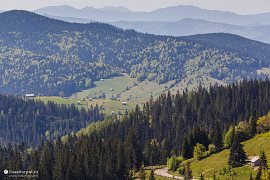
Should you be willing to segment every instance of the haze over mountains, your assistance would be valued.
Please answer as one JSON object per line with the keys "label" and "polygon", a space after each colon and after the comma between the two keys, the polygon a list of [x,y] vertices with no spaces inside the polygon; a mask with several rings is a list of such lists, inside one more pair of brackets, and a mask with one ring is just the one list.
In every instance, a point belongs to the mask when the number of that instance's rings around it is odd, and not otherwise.
{"label": "haze over mountains", "polygon": [[222,11],[210,10],[203,9],[193,6],[179,6],[164,8],[149,12],[135,12],[123,7],[113,7],[109,6],[98,9],[90,7],[86,7],[82,9],[77,9],[70,6],[56,6],[52,7],[45,7],[34,11],[34,12],[54,18],[70,22],[87,23],[94,21],[107,22],[118,27],[126,29],[133,29],[140,32],[162,35],[183,36],[198,34],[213,33],[220,33],[218,32],[235,34],[266,43],[270,43],[270,13],[266,13],[250,15],[240,15],[235,13]]}
{"label": "haze over mountains", "polygon": [[[121,21],[110,23],[116,26],[126,29],[134,29],[137,31],[147,33],[163,35],[181,36],[185,36],[197,34],[216,33],[226,33],[235,34],[249,38],[255,40],[267,43],[270,43],[270,26],[239,26],[214,22],[197,19],[192,19],[188,18],[174,22],[135,22]],[[71,19],[65,19],[71,21]]]}
{"label": "haze over mountains", "polygon": [[53,6],[41,8],[34,11],[39,14],[54,16],[67,17],[71,17],[87,19],[92,19],[96,21],[108,22],[123,21],[178,21],[182,19],[188,18],[197,19],[201,19],[214,22],[217,22],[235,25],[270,25],[270,13],[259,14],[251,15],[240,15],[230,12],[213,10],[209,10],[203,9],[193,6],[178,6],[159,9],[149,12],[134,12],[122,7],[107,7],[98,9],[91,7],[86,7],[81,9],[77,9],[70,6]]}

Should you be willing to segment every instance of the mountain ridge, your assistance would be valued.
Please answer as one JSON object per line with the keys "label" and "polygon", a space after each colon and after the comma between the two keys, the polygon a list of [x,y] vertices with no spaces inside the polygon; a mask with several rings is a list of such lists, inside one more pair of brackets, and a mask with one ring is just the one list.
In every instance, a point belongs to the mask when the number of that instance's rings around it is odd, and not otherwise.
{"label": "mountain ridge", "polygon": [[[164,8],[159,9],[147,12],[133,11],[119,11],[119,8],[115,7],[113,8],[109,8],[109,11],[105,11],[101,9],[93,8],[93,7],[85,9],[70,8],[70,6],[65,10],[61,5],[61,10],[55,11],[54,10],[58,6],[50,7],[44,7],[33,11],[42,15],[46,14],[52,16],[59,16],[81,18],[92,19],[98,21],[108,22],[119,21],[177,21],[185,18],[200,19],[210,21],[230,24],[235,25],[255,25],[253,24],[262,25],[270,25],[270,13],[266,13],[246,15],[241,15],[227,11],[223,11],[203,9],[195,6],[191,6],[179,5],[180,6],[175,6]],[[110,10],[113,9],[113,11]]]}
{"label": "mountain ridge", "polygon": [[184,36],[199,34],[218,33],[227,33],[239,35],[250,39],[260,41],[266,43],[270,43],[269,33],[270,31],[270,25],[264,26],[256,26],[252,27],[248,26],[239,26],[221,23],[208,21],[207,20],[186,18],[175,22],[148,22],[144,21],[138,22],[123,21],[113,22],[109,23],[111,24],[124,29],[133,29],[140,32],[161,35]]}

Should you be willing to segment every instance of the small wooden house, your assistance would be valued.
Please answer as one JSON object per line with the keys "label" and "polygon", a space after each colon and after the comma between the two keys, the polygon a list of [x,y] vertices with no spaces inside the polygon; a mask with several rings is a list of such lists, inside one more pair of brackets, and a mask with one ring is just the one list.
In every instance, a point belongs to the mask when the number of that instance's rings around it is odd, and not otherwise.
{"label": "small wooden house", "polygon": [[259,156],[255,156],[249,161],[251,162],[251,166],[254,167],[260,166],[260,160]]}

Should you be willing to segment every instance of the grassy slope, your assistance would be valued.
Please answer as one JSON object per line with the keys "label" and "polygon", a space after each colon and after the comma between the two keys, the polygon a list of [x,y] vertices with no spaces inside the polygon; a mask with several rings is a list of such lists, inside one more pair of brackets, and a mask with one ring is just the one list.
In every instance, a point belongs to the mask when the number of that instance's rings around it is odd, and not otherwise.
{"label": "grassy slope", "polygon": [[[224,85],[226,84],[212,78],[203,76],[199,78],[197,77],[190,77],[186,78],[174,86],[173,87],[170,86],[174,83],[173,81],[163,84],[159,84],[153,81],[146,80],[142,82],[138,82],[135,78],[130,78],[126,73],[122,76],[95,82],[95,87],[89,89],[84,91],[73,94],[71,98],[77,99],[82,101],[84,98],[89,97],[97,96],[102,93],[106,93],[106,99],[95,99],[91,102],[87,102],[88,106],[97,104],[103,106],[103,112],[109,115],[113,111],[117,112],[120,111],[124,113],[125,109],[129,110],[135,107],[136,104],[142,105],[144,103],[149,99],[151,95],[155,98],[159,96],[162,92],[167,92],[168,88],[171,87],[170,90],[173,95],[179,90],[181,92],[187,88],[189,90],[196,90],[201,80],[202,87],[208,87],[215,84],[215,83]],[[117,99],[120,101],[114,101],[110,100],[113,94],[115,98],[118,94],[119,96]],[[122,101],[127,101],[129,106],[122,106]],[[113,91],[110,91],[112,87]]]}
{"label": "grassy slope", "polygon": [[137,83],[137,85],[130,87],[130,89],[126,91],[121,94],[120,99],[125,100],[131,98],[130,101],[135,103],[140,104],[144,103],[149,99],[151,95],[154,97],[158,97],[161,93],[165,92],[172,82],[170,82],[163,84],[159,84],[153,81],[151,81],[145,80],[145,81]]}
{"label": "grassy slope", "polygon": [[[227,161],[228,161],[229,154],[229,150],[227,149],[228,150],[223,150],[222,152],[212,155],[200,161],[196,161],[191,163],[191,166],[194,176],[198,176],[202,173],[205,173],[205,177],[213,177],[214,172],[218,172],[215,174],[221,179],[228,179],[232,176],[229,175],[229,171],[226,171],[228,172],[224,174],[224,167],[228,169]],[[268,159],[268,162],[270,162],[270,132],[263,134],[261,134],[243,143],[245,152],[247,153],[247,156],[252,156],[259,155],[260,151],[264,150]],[[237,174],[233,176],[235,177],[233,178],[241,180],[248,179],[250,172],[252,172],[252,174],[256,174],[256,170],[250,170],[250,168],[247,164],[246,166],[233,169],[236,173]]]}
{"label": "grassy slope", "polygon": [[[137,82],[134,78],[130,78],[129,76],[125,74],[124,76],[117,77],[109,79],[105,79],[102,81],[98,81],[94,82],[94,87],[74,94],[73,93],[72,97],[78,99],[82,99],[86,97],[87,96],[91,97],[97,94],[105,93],[106,94],[106,98],[109,99],[114,95],[116,97],[117,94],[120,94],[127,90],[126,89],[127,86],[131,86],[135,83]],[[111,91],[111,88],[113,88],[113,91]]]}
{"label": "grassy slope", "polygon": [[[88,108],[92,106],[98,105],[102,107],[102,111],[107,115],[111,115],[112,111],[116,113],[120,112],[123,113],[127,110],[135,109],[136,104],[142,105],[144,103],[149,99],[151,95],[155,98],[159,96],[162,92],[167,92],[168,88],[172,87],[169,89],[173,95],[179,90],[181,92],[187,88],[189,90],[196,90],[201,81],[202,87],[208,87],[216,83],[225,85],[224,83],[209,77],[201,76],[203,77],[189,77],[184,79],[177,84],[171,87],[174,82],[172,81],[165,84],[159,84],[153,81],[150,82],[147,80],[140,82],[133,78],[130,78],[126,73],[122,76],[109,79],[105,79],[102,81],[98,81],[94,83],[95,87],[74,94],[68,98],[62,98],[54,96],[42,97],[37,97],[36,99],[46,102],[53,101],[58,104],[75,104],[77,107],[82,108],[80,107]],[[90,101],[87,97],[91,97],[95,96],[97,97],[102,93],[106,93],[106,99],[94,99]],[[118,94],[118,100],[111,100],[112,94],[115,98]],[[123,100],[124,101],[128,102],[128,105],[122,105]],[[77,104],[78,99],[82,103]],[[113,91],[110,91],[112,87]]]}

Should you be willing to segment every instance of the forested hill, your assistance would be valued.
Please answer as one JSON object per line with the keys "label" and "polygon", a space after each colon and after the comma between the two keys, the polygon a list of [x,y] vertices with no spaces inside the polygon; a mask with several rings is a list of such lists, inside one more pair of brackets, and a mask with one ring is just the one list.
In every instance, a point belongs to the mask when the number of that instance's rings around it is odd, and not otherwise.
{"label": "forested hill", "polygon": [[0,14],[0,21],[1,25],[0,30],[2,32],[24,32],[31,33],[29,32],[51,31],[59,31],[61,32],[65,30],[70,31],[74,30],[74,31],[78,30],[83,31],[85,30],[90,31],[97,33],[101,31],[98,30],[100,30],[104,33],[121,33],[124,31],[122,30],[114,27],[110,25],[99,23],[84,24],[74,23],[69,23],[62,21],[54,19],[50,19],[50,18],[44,16],[38,15],[32,12],[20,10],[11,10],[13,11],[8,11]]}
{"label": "forested hill", "polygon": [[248,56],[253,57],[261,61],[261,65],[265,66],[269,66],[270,49],[268,44],[266,44],[256,41],[251,41],[250,39],[244,38],[243,37],[231,34],[222,33],[216,34],[218,33],[215,33],[211,34],[206,34],[196,35],[185,37],[184,38],[184,39],[193,41],[204,45],[209,47],[214,46],[217,48],[225,49],[225,50],[234,52],[239,54],[242,56]]}
{"label": "forested hill", "polygon": [[[209,90],[200,88],[197,92],[187,92],[182,95],[178,94],[172,96],[170,93],[161,95],[157,100],[150,99],[141,110],[137,105],[135,110],[124,116],[120,121],[116,119],[109,121],[91,125],[82,132],[78,133],[73,136],[68,136],[65,141],[58,140],[42,143],[40,147],[31,151],[16,149],[12,151],[10,148],[0,148],[0,170],[10,169],[39,170],[39,176],[45,179],[64,179],[68,177],[72,179],[110,179],[114,180],[123,179],[131,179],[133,172],[137,172],[143,163],[146,166],[152,165],[165,164],[168,157],[175,155],[181,155],[185,158],[192,158],[194,146],[198,143],[202,144],[212,153],[220,151],[223,147],[223,134],[227,132],[230,126],[239,124],[238,129],[239,138],[242,141],[251,137],[256,134],[256,121],[258,117],[267,114],[270,108],[270,81],[244,81],[239,84],[234,84],[223,87],[214,86]],[[3,179],[4,175],[0,173],[0,178]]]}
{"label": "forested hill", "polygon": [[200,35],[188,37],[176,37],[160,36],[138,33],[132,30],[123,30],[106,24],[98,23],[83,24],[69,23],[44,17],[27,11],[8,11],[0,14],[0,92],[19,93],[19,94],[28,93],[58,94],[60,91],[64,91],[66,95],[91,87],[93,81],[103,78],[107,78],[119,75],[119,73],[126,72],[141,81],[145,79],[156,81],[160,83],[164,83],[171,80],[175,80],[179,81],[185,77],[191,75],[206,75],[225,82],[231,82],[244,78],[259,78],[265,76],[257,76],[257,70],[263,67],[268,67],[270,56],[270,45],[249,40],[238,36],[227,34],[220,34]]}

